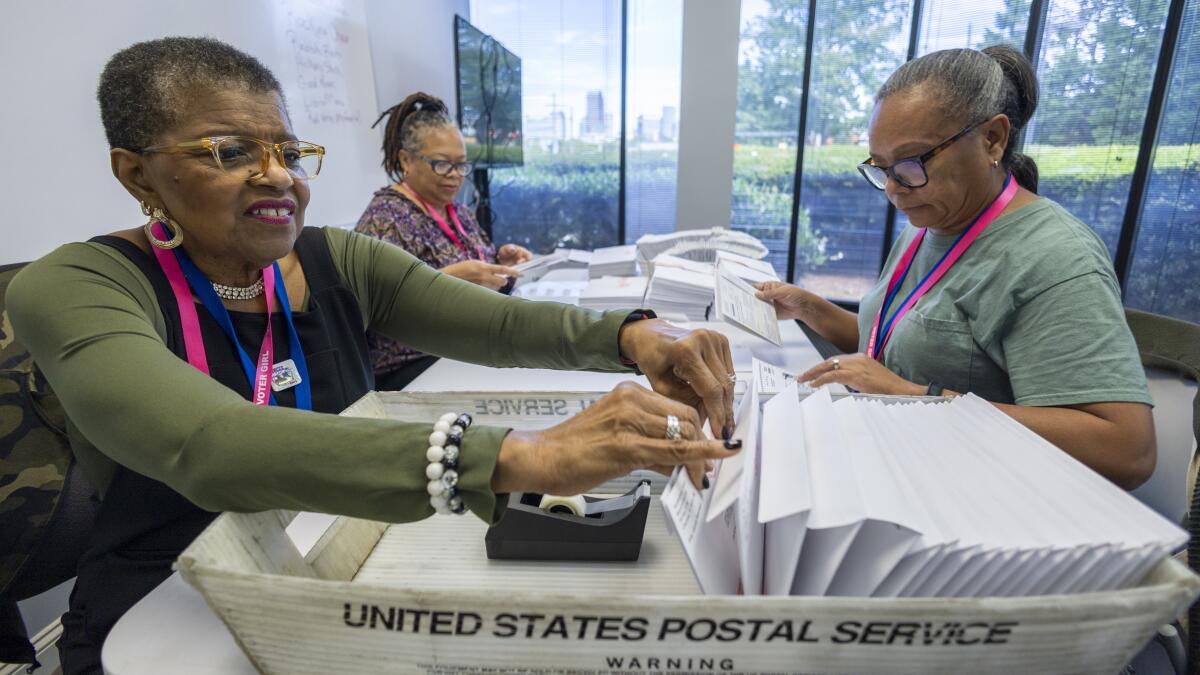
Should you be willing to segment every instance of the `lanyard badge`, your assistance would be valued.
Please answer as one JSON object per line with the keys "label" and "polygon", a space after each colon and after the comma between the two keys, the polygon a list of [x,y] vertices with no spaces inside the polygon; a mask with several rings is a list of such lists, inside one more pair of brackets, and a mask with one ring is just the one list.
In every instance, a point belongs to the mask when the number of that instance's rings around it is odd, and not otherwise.
{"label": "lanyard badge", "polygon": [[[469,255],[469,251],[466,245],[467,235],[459,220],[455,206],[451,204],[447,204],[447,211],[457,230],[457,234],[452,230],[439,212],[413,189],[403,182],[402,186],[406,193],[415,198],[430,217],[434,220],[445,235],[461,250]],[[476,245],[476,253],[480,261],[486,262],[486,256],[482,247]]]}
{"label": "lanyard badge", "polygon": [[[312,410],[311,389],[306,362],[294,323],[292,312],[278,263],[263,269],[264,298],[267,306],[266,329],[257,360],[252,362],[238,340],[231,318],[209,281],[182,249],[167,251],[154,247],[154,254],[170,283],[180,314],[188,363],[205,374],[210,374],[196,310],[192,297],[193,292],[234,345],[252,390],[252,402],[258,405],[278,405],[271,390],[278,391],[294,385],[297,409]],[[272,324],[273,301],[276,296],[285,317],[288,330],[289,351],[292,358],[278,364],[274,363]],[[161,223],[156,223],[156,236],[165,236],[167,228]]]}
{"label": "lanyard badge", "polygon": [[950,248],[901,303],[896,312],[884,320],[899,290],[909,272],[916,254],[927,231],[923,230],[913,240],[898,263],[888,284],[884,299],[872,325],[866,352],[869,357],[882,362],[884,348],[900,318],[910,310],[920,298],[930,290],[958,260],[985,229],[992,223],[1014,198],[1019,186],[1010,173],[1000,195],[961,233]]}

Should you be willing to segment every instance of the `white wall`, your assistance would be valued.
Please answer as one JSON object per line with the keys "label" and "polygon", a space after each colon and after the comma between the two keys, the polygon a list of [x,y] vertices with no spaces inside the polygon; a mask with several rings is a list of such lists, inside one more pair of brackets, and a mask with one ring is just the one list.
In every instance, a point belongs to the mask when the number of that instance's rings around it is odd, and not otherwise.
{"label": "white wall", "polygon": [[468,0],[343,0],[350,9],[348,27],[354,40],[355,58],[346,62],[357,69],[345,76],[356,89],[349,94],[361,108],[360,122],[317,131],[301,119],[302,94],[288,91],[295,67],[282,41],[280,23],[289,12],[334,4],[309,0],[111,0],[83,3],[64,0],[3,3],[0,12],[0,87],[5,103],[0,109],[4,153],[0,165],[0,264],[34,259],[64,243],[139,225],[145,221],[133,200],[112,176],[95,94],[100,71],[110,55],[136,41],[169,35],[213,35],[264,60],[284,83],[297,133],[327,145],[329,153],[305,221],[311,225],[353,225],[375,190],[388,181],[379,165],[381,131],[368,129],[380,111],[418,88],[443,97],[454,108],[453,15],[469,13]]}
{"label": "white wall", "polygon": [[683,11],[682,81],[680,106],[676,230],[730,226],[733,164],[733,142],[735,129],[740,3],[732,0],[685,0]]}
{"label": "white wall", "polygon": [[469,0],[367,0],[366,6],[372,58],[375,73],[376,97],[381,111],[399,102],[408,95],[418,90],[443,98],[454,117],[457,109],[454,52],[454,15],[458,14],[469,20]]}
{"label": "white wall", "polygon": [[[101,67],[111,54],[135,41],[155,35],[181,34],[187,18],[171,18],[172,6],[159,0],[110,0],[94,3],[69,3],[59,0],[5,3],[0,11],[0,88],[6,104],[0,107],[4,155],[0,157],[0,264],[34,259],[62,244],[141,224],[145,219],[110,172],[106,142],[94,96]],[[453,19],[456,12],[468,18],[469,0],[364,0],[376,97],[371,110],[362,110],[362,127],[370,126],[379,112],[420,89],[441,97],[456,110]],[[337,225],[355,221],[375,190],[388,180],[379,165],[380,128],[358,147],[360,183],[344,188],[354,197],[334,211]],[[21,610],[33,633],[64,610],[68,585],[21,603]],[[188,13],[236,16],[245,1],[248,30],[257,30],[249,16],[271,10],[267,0],[211,0],[205,3],[189,3]],[[334,175],[327,165],[314,189],[316,198]],[[233,42],[235,46],[255,54],[256,44]],[[291,101],[293,118],[297,117],[297,101]],[[330,147],[331,156],[343,149]],[[202,27],[190,34],[206,34]]]}

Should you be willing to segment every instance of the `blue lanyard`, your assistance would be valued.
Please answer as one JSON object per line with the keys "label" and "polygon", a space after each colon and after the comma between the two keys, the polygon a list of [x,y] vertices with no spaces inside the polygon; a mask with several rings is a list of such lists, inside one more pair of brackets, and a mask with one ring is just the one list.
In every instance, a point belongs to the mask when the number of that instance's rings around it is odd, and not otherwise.
{"label": "blue lanyard", "polygon": [[[975,221],[962,232],[938,260],[905,297],[899,307],[903,308],[914,293],[923,286],[926,280],[937,271],[943,262],[963,237],[969,233],[979,218],[978,216]],[[889,310],[906,277],[915,261],[915,255],[910,259],[899,280],[892,289],[887,292],[881,311],[881,316],[886,317]],[[898,308],[896,312],[891,315],[882,326],[878,335],[887,336],[891,326],[900,313]],[[882,349],[880,355],[882,358]]]}
{"label": "blue lanyard", "polygon": [[[239,358],[248,381],[253,389],[256,370],[253,362],[238,340],[230,315],[220,300],[207,277],[199,270],[182,249],[175,249],[174,253],[193,291],[236,348]],[[282,275],[277,262],[272,264],[276,281],[274,285],[280,305],[285,317],[288,330],[289,356],[294,362],[301,381],[295,387],[295,403],[297,409],[312,410],[311,387],[307,365],[295,326]],[[270,394],[270,405],[277,405],[274,393]]]}

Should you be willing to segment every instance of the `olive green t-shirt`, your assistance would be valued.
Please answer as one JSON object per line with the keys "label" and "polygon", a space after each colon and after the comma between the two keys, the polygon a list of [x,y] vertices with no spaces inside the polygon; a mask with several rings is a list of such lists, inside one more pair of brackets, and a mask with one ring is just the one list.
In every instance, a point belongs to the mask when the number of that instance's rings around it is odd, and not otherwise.
{"label": "olive green t-shirt", "polygon": [[[897,323],[883,353],[885,366],[906,379],[924,385],[934,381],[955,392],[972,392],[990,401],[1033,406],[1057,406],[1099,402],[1151,402],[1135,342],[1125,320],[1119,288],[1105,245],[1093,231],[1054,202],[1044,198],[995,220],[942,278]],[[870,333],[896,265],[920,230],[910,226],[897,238],[877,285],[862,298],[858,318],[860,351],[865,352]],[[890,311],[894,312],[908,294],[952,245],[957,236],[927,233]]]}
{"label": "olive green t-shirt", "polygon": [[[395,522],[419,519],[432,513],[426,491],[425,454],[432,425],[350,417],[271,406],[257,406],[175,356],[165,345],[166,324],[152,286],[136,265],[115,249],[99,243],[68,243],[25,268],[10,283],[5,299],[16,335],[33,355],[67,411],[71,444],[84,473],[103,493],[119,464],[166,484],[200,506],[212,511],[306,510]],[[368,328],[432,353],[486,365],[619,371],[618,332],[628,312],[600,313],[554,303],[534,303],[502,295],[436,271],[399,248],[377,239],[335,228],[324,229],[332,259],[347,288],[354,294]],[[494,519],[500,510],[489,483],[506,429],[476,424],[464,434],[459,463],[459,486],[467,507],[486,520]]]}

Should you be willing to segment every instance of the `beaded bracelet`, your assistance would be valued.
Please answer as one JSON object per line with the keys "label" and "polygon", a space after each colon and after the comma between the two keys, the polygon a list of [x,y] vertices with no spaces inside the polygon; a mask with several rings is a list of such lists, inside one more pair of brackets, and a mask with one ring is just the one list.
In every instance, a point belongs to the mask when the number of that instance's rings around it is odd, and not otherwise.
{"label": "beaded bracelet", "polygon": [[438,514],[463,514],[467,510],[457,489],[458,477],[457,469],[463,435],[473,420],[469,414],[446,413],[438,420],[429,438],[430,446],[427,450],[426,457],[429,462],[426,468],[426,476],[429,480],[427,490],[430,496],[430,504]]}

